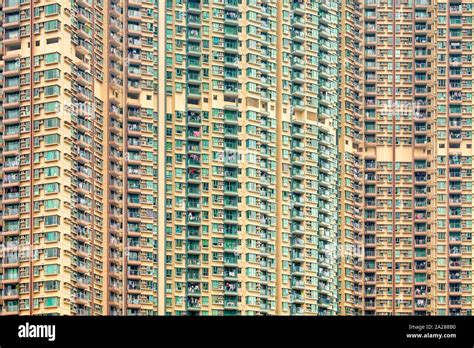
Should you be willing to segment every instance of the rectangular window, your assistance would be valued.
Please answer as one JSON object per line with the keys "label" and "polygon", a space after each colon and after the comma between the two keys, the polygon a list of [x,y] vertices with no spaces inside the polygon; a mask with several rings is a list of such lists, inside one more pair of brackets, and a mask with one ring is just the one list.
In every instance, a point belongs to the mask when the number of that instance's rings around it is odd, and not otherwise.
{"label": "rectangular window", "polygon": [[60,124],[59,121],[60,121],[59,118],[47,118],[49,119],[45,119],[44,122],[45,129],[58,128]]}
{"label": "rectangular window", "polygon": [[59,225],[60,217],[55,215],[51,215],[53,216],[45,216],[44,218],[45,226]]}
{"label": "rectangular window", "polygon": [[53,264],[51,265],[45,265],[44,268],[45,275],[52,275],[59,274],[59,270],[60,268],[58,264]]}
{"label": "rectangular window", "polygon": [[59,191],[59,183],[48,183],[44,185],[44,192],[47,193],[58,193]]}
{"label": "rectangular window", "polygon": [[57,297],[46,297],[45,300],[44,305],[45,303],[45,307],[57,307],[59,304],[59,298]]}
{"label": "rectangular window", "polygon": [[13,61],[9,61],[5,62],[5,71],[9,71],[18,70],[20,67],[20,61],[18,60],[11,60]]}
{"label": "rectangular window", "polygon": [[46,178],[49,177],[55,177],[59,176],[59,167],[46,167],[48,168],[44,168],[44,174]]}
{"label": "rectangular window", "polygon": [[51,96],[56,96],[60,94],[60,86],[58,85],[51,85],[53,86],[48,86],[44,87],[44,94],[46,97]]}
{"label": "rectangular window", "polygon": [[45,151],[44,154],[45,161],[59,160],[60,154],[60,152],[56,150],[51,150],[53,151]]}
{"label": "rectangular window", "polygon": [[47,5],[44,7],[44,11],[46,16],[55,14],[59,14],[60,10],[60,8],[59,4],[49,4],[51,5]]}
{"label": "rectangular window", "polygon": [[59,102],[55,101],[56,102],[50,102],[44,103],[44,108],[45,112],[55,112],[59,111],[60,107],[60,106]]}
{"label": "rectangular window", "polygon": [[57,209],[59,208],[60,203],[59,199],[49,199],[44,201],[44,206],[46,210]]}
{"label": "rectangular window", "polygon": [[59,248],[48,248],[44,249],[45,258],[55,258],[59,257]]}
{"label": "rectangular window", "polygon": [[44,138],[45,145],[59,144],[60,142],[60,135],[58,134],[52,134],[48,135],[45,135]]}
{"label": "rectangular window", "polygon": [[52,21],[48,21],[44,22],[44,26],[45,32],[49,32],[52,31],[57,30],[60,28],[60,24],[59,20],[50,20]]}
{"label": "rectangular window", "polygon": [[59,63],[60,59],[60,54],[56,52],[54,53],[45,54],[44,57],[45,64],[48,64]]}
{"label": "rectangular window", "polygon": [[59,232],[53,231],[55,232],[47,232],[44,234],[45,242],[54,242],[59,240]]}
{"label": "rectangular window", "polygon": [[50,80],[55,79],[60,77],[60,70],[58,69],[49,69],[44,71],[44,76],[45,80]]}
{"label": "rectangular window", "polygon": [[50,280],[52,281],[46,281],[44,282],[44,286],[46,291],[57,290],[59,290],[59,281],[55,280]]}

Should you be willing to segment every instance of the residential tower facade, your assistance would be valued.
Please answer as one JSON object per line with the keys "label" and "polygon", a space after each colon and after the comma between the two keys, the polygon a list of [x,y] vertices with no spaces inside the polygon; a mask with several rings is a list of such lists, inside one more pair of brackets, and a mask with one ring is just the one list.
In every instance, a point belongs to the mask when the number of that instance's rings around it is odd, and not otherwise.
{"label": "residential tower facade", "polygon": [[472,315],[472,2],[465,0],[104,0],[98,1],[0,0],[2,28],[0,52],[1,128],[0,314],[5,315]]}
{"label": "residential tower facade", "polygon": [[158,85],[157,2],[137,1],[26,1],[2,0],[2,64],[3,68],[2,109],[2,267],[2,314],[116,315],[157,314],[157,161]]}

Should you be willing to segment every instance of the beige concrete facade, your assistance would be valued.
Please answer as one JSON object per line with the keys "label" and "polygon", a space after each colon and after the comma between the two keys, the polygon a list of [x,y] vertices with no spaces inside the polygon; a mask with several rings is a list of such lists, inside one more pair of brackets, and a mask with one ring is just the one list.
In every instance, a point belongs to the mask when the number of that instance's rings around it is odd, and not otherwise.
{"label": "beige concrete facade", "polygon": [[168,6],[167,35],[167,159],[166,298],[166,315],[253,315],[290,314],[323,315],[336,313],[336,264],[332,248],[336,239],[336,178],[337,40],[337,3],[323,2],[255,1],[243,2],[228,0],[211,2],[189,1]]}
{"label": "beige concrete facade", "polygon": [[[388,315],[472,315],[472,58],[472,1],[367,1],[363,2],[347,2],[345,7],[351,15],[344,16],[350,44],[345,52],[348,58],[341,97],[346,111],[341,112],[342,135],[348,136],[341,144],[342,173],[341,232],[342,242],[362,251],[358,260],[360,267],[341,258],[341,293],[340,314]],[[361,65],[351,62],[351,57],[360,58]],[[351,216],[346,213],[355,210],[356,216]],[[362,88],[352,89],[354,83]]]}
{"label": "beige concrete facade", "polygon": [[2,246],[7,249],[2,254],[2,314],[116,315],[157,314],[157,235],[158,109],[158,49],[155,38],[157,31],[157,6],[151,1],[76,1],[9,1],[2,1],[3,27],[3,80],[8,87],[3,88]]}

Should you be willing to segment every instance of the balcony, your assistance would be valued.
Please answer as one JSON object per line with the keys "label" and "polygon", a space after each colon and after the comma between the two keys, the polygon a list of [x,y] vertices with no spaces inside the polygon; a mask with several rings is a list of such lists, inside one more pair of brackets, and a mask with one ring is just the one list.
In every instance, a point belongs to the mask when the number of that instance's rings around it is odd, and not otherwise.
{"label": "balcony", "polygon": [[225,10],[228,11],[238,11],[238,0],[225,0],[224,6],[225,4]]}
{"label": "balcony", "polygon": [[303,1],[295,0],[292,5],[292,9],[295,14],[298,15],[304,16],[306,13],[306,7],[304,2]]}

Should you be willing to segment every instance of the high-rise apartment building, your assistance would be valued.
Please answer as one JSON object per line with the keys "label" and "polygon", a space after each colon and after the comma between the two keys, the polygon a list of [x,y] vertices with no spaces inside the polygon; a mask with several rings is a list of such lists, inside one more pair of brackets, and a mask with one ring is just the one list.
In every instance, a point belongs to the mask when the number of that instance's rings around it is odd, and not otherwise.
{"label": "high-rise apartment building", "polygon": [[[432,71],[434,47],[434,8],[425,1],[374,1],[368,0],[354,6],[353,12],[358,21],[351,24],[354,31],[363,33],[353,51],[348,50],[349,57],[359,57],[361,64],[356,68],[347,60],[345,76],[358,79],[357,103],[350,103],[346,98],[342,101],[354,115],[341,115],[347,127],[341,133],[355,133],[354,137],[349,137],[354,146],[347,146],[341,155],[346,163],[342,180],[351,181],[356,192],[345,190],[341,203],[355,211],[355,218],[343,217],[341,234],[348,240],[348,235],[356,237],[362,253],[355,264],[345,265],[343,271],[357,275],[356,279],[349,277],[342,286],[355,288],[354,293],[343,292],[343,311],[347,313],[387,315],[408,315],[427,314],[430,307],[428,297],[429,264],[434,264],[426,246],[434,240],[429,234],[434,213],[430,207],[432,188],[433,143],[435,139],[427,133],[432,129],[434,100],[428,97],[435,89]],[[354,194],[355,200],[343,201],[349,194]],[[350,84],[346,82],[346,93],[353,93]]]}
{"label": "high-rise apartment building", "polygon": [[363,246],[363,225],[362,221],[363,203],[363,185],[364,181],[362,168],[364,147],[362,106],[363,90],[362,74],[364,69],[362,65],[363,52],[362,37],[363,33],[362,6],[361,1],[343,1],[342,6],[346,14],[340,17],[340,62],[340,86],[339,90],[340,110],[338,137],[339,141],[339,190],[338,194],[339,226],[339,287],[339,314],[344,315],[363,315],[363,269],[363,259],[361,254]]}
{"label": "high-rise apartment building", "polygon": [[332,248],[336,243],[337,125],[338,4],[327,1],[240,1],[234,0],[210,1],[190,0],[186,2],[167,0],[166,47],[166,273],[166,314],[258,315],[275,314],[335,314],[337,269]]}
{"label": "high-rise apartment building", "polygon": [[435,76],[436,116],[432,137],[435,141],[434,176],[435,174],[433,209],[437,213],[432,229],[434,233],[431,237],[434,242],[434,277],[432,307],[433,313],[439,315],[471,315],[473,307],[472,248],[472,163],[473,151],[472,147],[473,85],[472,71],[473,67],[472,55],[473,51],[473,16],[474,4],[470,1],[457,1],[437,3],[435,15],[437,20],[436,33],[436,56],[432,57]]}
{"label": "high-rise apartment building", "polygon": [[461,0],[445,1],[416,0],[412,1],[367,1],[361,2],[346,2],[346,15],[341,18],[341,30],[346,31],[342,38],[342,55],[344,63],[341,67],[342,82],[341,89],[341,148],[341,243],[362,251],[353,261],[341,256],[340,314],[390,315],[472,315],[472,28],[473,3]]}
{"label": "high-rise apartment building", "polygon": [[40,1],[6,0],[2,4],[3,63],[2,156],[2,267],[2,314],[47,314],[78,315],[157,314],[157,250],[158,94],[157,1]]}
{"label": "high-rise apartment building", "polygon": [[82,0],[70,2],[55,0],[0,0],[1,148],[0,314],[121,315],[472,315],[472,30],[473,2],[466,0]]}

